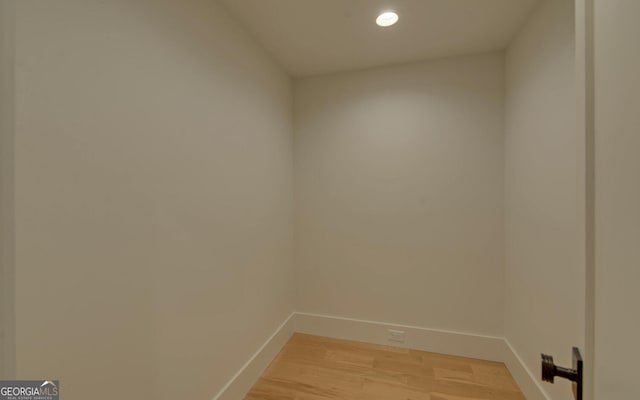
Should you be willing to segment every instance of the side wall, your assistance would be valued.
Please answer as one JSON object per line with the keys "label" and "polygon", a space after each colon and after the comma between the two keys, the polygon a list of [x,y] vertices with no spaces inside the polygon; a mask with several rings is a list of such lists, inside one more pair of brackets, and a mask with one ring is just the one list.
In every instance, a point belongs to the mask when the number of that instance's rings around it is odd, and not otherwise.
{"label": "side wall", "polygon": [[502,335],[503,305],[503,121],[504,97],[503,53],[494,53],[302,79],[295,83],[295,197],[296,265],[299,311],[303,312],[479,334]]}
{"label": "side wall", "polygon": [[213,0],[56,0],[21,0],[17,3],[16,177],[17,377],[60,379],[64,398],[73,400],[122,398],[141,399],[211,399],[293,311],[292,228],[292,82]]}
{"label": "side wall", "polygon": [[[584,134],[579,134],[577,127],[576,72],[574,40],[574,9],[572,0],[544,0],[539,6],[509,48],[507,54],[507,76],[505,168],[505,261],[506,265],[505,334],[508,341],[539,382],[540,352],[553,354],[560,365],[571,365],[571,346],[584,346],[584,164]],[[572,399],[568,381],[560,381],[553,385],[543,384],[544,388],[553,400]]]}

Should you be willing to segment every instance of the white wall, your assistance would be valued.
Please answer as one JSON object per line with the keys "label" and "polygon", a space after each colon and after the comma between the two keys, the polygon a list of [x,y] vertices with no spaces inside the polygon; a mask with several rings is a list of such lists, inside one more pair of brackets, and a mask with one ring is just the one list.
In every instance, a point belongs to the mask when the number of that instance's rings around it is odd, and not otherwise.
{"label": "white wall", "polygon": [[17,2],[16,173],[17,369],[18,378],[53,378],[61,380],[63,398],[73,400],[122,398],[135,399],[210,399],[293,310],[291,81],[213,0],[124,0],[22,0]]}
{"label": "white wall", "polygon": [[595,392],[597,400],[623,400],[640,398],[640,382],[638,373],[640,325],[638,310],[640,303],[640,208],[640,79],[640,53],[638,43],[640,35],[640,3],[636,0],[595,0],[594,18],[595,108],[596,227],[595,231],[596,243],[595,374]]}
{"label": "white wall", "polygon": [[13,258],[13,152],[14,118],[13,104],[14,96],[13,88],[14,78],[14,6],[11,0],[0,0],[0,379],[7,379],[12,378],[14,373],[15,331],[14,277]]}
{"label": "white wall", "polygon": [[295,83],[295,197],[296,266],[299,311],[501,336],[503,313],[503,232],[502,211],[503,177],[503,54],[495,53],[303,79]]}
{"label": "white wall", "polygon": [[[584,135],[578,134],[574,44],[574,13],[572,0],[544,0],[539,6],[508,49],[506,61],[507,80],[505,166],[505,261],[506,265],[505,336],[536,378],[540,380],[540,352],[552,354],[560,365],[571,366],[571,346],[584,346],[584,209],[580,207],[584,201],[584,156],[578,152],[584,151]],[[560,380],[553,386],[544,383],[545,390],[555,400],[572,398],[568,381]]]}

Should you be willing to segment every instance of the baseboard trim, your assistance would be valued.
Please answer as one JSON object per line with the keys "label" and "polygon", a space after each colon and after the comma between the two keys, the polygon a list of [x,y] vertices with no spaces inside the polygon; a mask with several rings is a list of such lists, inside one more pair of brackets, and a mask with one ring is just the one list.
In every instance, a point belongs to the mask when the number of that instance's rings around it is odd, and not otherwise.
{"label": "baseboard trim", "polygon": [[292,313],[258,350],[252,356],[220,391],[213,398],[213,400],[236,400],[243,399],[251,388],[284,346],[294,332],[294,321],[296,314]]}
{"label": "baseboard trim", "polygon": [[[284,346],[294,332],[354,341],[427,351],[458,356],[502,362],[507,366],[527,400],[550,400],[538,381],[524,363],[510,343],[502,337],[472,334],[413,326],[299,312],[293,312],[218,393],[212,400],[238,400],[244,397]],[[401,330],[405,332],[405,342],[388,341],[388,329]]]}
{"label": "baseboard trim", "polygon": [[531,371],[527,366],[507,339],[504,339],[505,349],[505,355],[503,361],[509,370],[511,374],[528,400],[551,400],[539,382]]}
{"label": "baseboard trim", "polygon": [[[297,312],[295,320],[295,331],[297,332],[348,340],[405,348],[466,357],[497,361],[502,361],[503,349],[503,338],[497,337],[471,334],[412,326],[348,318]],[[405,332],[406,337],[404,342],[388,341],[388,329],[401,330]]]}

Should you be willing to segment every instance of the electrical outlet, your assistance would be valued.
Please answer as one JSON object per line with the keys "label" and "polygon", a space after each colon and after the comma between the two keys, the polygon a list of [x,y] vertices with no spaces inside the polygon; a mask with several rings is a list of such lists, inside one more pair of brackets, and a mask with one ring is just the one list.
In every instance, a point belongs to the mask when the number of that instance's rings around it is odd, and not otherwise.
{"label": "electrical outlet", "polygon": [[389,333],[388,339],[389,341],[400,342],[405,342],[405,331],[396,330],[392,329],[388,329],[388,333]]}

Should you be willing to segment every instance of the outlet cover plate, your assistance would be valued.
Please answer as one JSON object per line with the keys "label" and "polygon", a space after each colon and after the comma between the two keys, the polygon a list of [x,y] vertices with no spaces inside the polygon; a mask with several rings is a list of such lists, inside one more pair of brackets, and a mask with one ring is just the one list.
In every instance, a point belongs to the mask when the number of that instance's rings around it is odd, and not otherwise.
{"label": "outlet cover plate", "polygon": [[389,333],[388,339],[389,341],[400,342],[405,342],[405,331],[396,330],[394,329],[388,329],[388,335]]}

